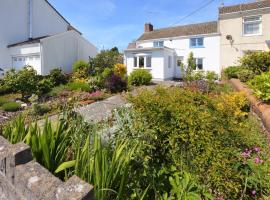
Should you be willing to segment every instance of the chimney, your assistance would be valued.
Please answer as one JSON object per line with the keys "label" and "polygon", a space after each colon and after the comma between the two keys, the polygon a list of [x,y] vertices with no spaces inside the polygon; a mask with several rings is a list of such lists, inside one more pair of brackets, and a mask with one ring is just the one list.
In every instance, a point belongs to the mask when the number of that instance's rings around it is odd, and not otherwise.
{"label": "chimney", "polygon": [[145,32],[149,32],[153,31],[153,25],[150,23],[146,23],[145,26]]}

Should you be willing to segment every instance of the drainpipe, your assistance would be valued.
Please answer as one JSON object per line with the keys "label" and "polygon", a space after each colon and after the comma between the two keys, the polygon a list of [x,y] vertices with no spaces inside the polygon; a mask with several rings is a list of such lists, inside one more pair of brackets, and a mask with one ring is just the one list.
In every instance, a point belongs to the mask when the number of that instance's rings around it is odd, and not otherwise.
{"label": "drainpipe", "polygon": [[29,4],[29,16],[28,14],[29,20],[29,39],[31,40],[33,37],[32,31],[33,33],[32,25],[33,11],[33,0],[29,0],[28,2]]}

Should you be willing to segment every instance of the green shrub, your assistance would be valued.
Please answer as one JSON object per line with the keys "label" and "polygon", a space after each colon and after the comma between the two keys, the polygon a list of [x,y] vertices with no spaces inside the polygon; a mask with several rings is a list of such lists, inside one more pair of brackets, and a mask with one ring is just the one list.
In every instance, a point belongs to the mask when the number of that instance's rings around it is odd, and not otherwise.
{"label": "green shrub", "polygon": [[256,74],[260,74],[260,73],[269,71],[270,69],[270,52],[253,52],[243,56],[240,60],[241,66],[246,68],[252,71]]}
{"label": "green shrub", "polygon": [[9,102],[8,99],[1,97],[0,98],[0,107],[4,104]]}
{"label": "green shrub", "polygon": [[248,82],[248,85],[253,89],[255,96],[256,96],[264,101],[270,101],[270,72],[266,72],[256,76],[253,79]]}
{"label": "green shrub", "polygon": [[1,107],[2,110],[9,112],[15,112],[19,110],[20,110],[21,106],[21,104],[16,102],[6,102],[8,103],[4,103]]}
{"label": "green shrub", "polygon": [[104,88],[104,81],[103,77],[102,77],[98,75],[94,76],[89,77],[88,82],[89,87],[91,92],[93,92]]}
{"label": "green shrub", "polygon": [[44,78],[40,80],[37,84],[37,89],[35,93],[40,96],[48,93],[52,90],[53,86],[53,81],[52,83],[51,79],[47,78]]}
{"label": "green shrub", "polygon": [[63,73],[61,69],[54,69],[50,71],[49,78],[53,84],[53,86],[57,86],[62,84],[66,84],[68,81],[68,77],[64,74]]}
{"label": "green shrub", "polygon": [[6,84],[8,88],[12,88],[12,90],[16,92],[20,92],[22,96],[22,99],[27,100],[27,97],[36,92],[37,88],[37,84],[39,80],[37,73],[31,66],[25,66],[25,67],[17,72],[14,70],[13,69],[7,72],[4,78],[5,84]]}
{"label": "green shrub", "polygon": [[86,62],[82,60],[78,60],[80,61],[76,61],[73,65],[73,68],[72,69],[73,73],[72,78],[75,79],[83,79],[88,77],[89,73],[89,63]]}
{"label": "green shrub", "polygon": [[253,78],[254,76],[254,72],[249,69],[245,67],[236,66],[232,66],[227,68],[224,70],[224,73],[228,79],[235,78],[239,79],[243,82],[245,82]]}
{"label": "green shrub", "polygon": [[112,69],[110,68],[105,68],[101,75],[101,76],[103,79],[104,81],[106,79],[114,73]]}
{"label": "green shrub", "polygon": [[246,82],[251,79],[255,76],[254,72],[249,69],[245,68],[241,68],[238,72],[238,77],[242,82]]}
{"label": "green shrub", "polygon": [[240,66],[229,66],[231,67],[227,67],[224,71],[225,76],[229,79],[234,78],[238,78],[238,73]]}
{"label": "green shrub", "polygon": [[[180,172],[185,171],[193,175],[198,178],[199,184],[207,186],[215,198],[222,197],[225,199],[240,199],[244,192],[245,200],[250,198],[250,191],[244,190],[246,184],[245,179],[249,179],[249,174],[245,174],[239,169],[235,168],[240,158],[241,151],[259,146],[265,154],[264,158],[266,163],[259,166],[261,170],[268,165],[267,150],[266,140],[260,130],[258,124],[255,125],[249,121],[247,112],[248,102],[244,95],[240,93],[228,93],[215,96],[210,96],[184,89],[176,88],[158,88],[154,91],[148,90],[143,90],[129,99],[135,109],[135,113],[133,118],[129,116],[123,118],[124,123],[119,123],[119,135],[128,140],[135,140],[144,145],[135,160],[142,165],[135,165],[133,169],[135,174],[133,176],[138,178],[137,188],[143,188],[150,183],[149,195],[156,199],[158,198],[157,191],[167,191],[167,177],[170,171],[164,169],[169,169],[172,165]],[[269,194],[265,188],[269,187],[267,180],[263,180],[263,186],[257,187],[258,181],[251,184],[250,188],[256,187],[257,193]],[[250,173],[259,173],[257,170],[253,169]],[[145,173],[145,177],[140,175]],[[262,172],[261,176],[265,176]]]}
{"label": "green shrub", "polygon": [[106,68],[113,69],[115,64],[121,62],[119,58],[121,58],[121,56],[119,52],[115,50],[111,49],[112,50],[103,50],[93,58],[90,61],[90,74],[93,75],[101,75],[101,74]]}
{"label": "green shrub", "polygon": [[67,89],[71,90],[72,91],[80,91],[91,92],[91,90],[88,84],[87,83],[79,82],[70,82],[72,83],[67,84]]}
{"label": "green shrub", "polygon": [[149,85],[151,83],[152,77],[152,76],[149,71],[142,69],[136,69],[138,70],[134,70],[130,75],[129,74],[128,81],[130,85],[138,86],[145,85]]}
{"label": "green shrub", "polygon": [[42,116],[47,113],[51,111],[51,108],[49,106],[40,104],[35,104],[33,105],[33,109],[32,111],[33,115]]}
{"label": "green shrub", "polygon": [[55,97],[60,95],[59,94],[63,93],[64,91],[68,91],[69,89],[67,85],[59,85],[59,86],[52,88],[52,90],[48,93],[48,97],[49,96]]}

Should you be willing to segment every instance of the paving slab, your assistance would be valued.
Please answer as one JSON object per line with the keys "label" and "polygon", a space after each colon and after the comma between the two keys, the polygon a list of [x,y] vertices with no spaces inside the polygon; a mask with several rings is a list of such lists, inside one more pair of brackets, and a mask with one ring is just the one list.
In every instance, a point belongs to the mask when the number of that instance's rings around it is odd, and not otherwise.
{"label": "paving slab", "polygon": [[75,109],[75,112],[79,113],[84,119],[86,122],[93,123],[97,123],[111,116],[113,110],[119,107],[123,106],[127,103],[125,99],[122,95],[115,95],[117,96],[113,96],[105,100],[97,102],[94,103],[86,106],[80,107]]}

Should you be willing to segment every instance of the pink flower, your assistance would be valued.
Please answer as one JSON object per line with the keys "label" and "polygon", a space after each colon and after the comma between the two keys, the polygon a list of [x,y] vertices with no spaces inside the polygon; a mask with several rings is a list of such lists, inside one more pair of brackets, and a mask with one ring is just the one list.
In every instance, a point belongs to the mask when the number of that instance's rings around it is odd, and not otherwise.
{"label": "pink flower", "polygon": [[263,160],[258,157],[255,157],[254,159],[254,163],[259,164],[263,162]]}
{"label": "pink flower", "polygon": [[256,190],[255,189],[251,191],[251,193],[254,197],[256,194]]}
{"label": "pink flower", "polygon": [[245,151],[241,153],[241,156],[245,158],[250,157],[250,155],[252,151],[247,149]]}
{"label": "pink flower", "polygon": [[259,151],[260,153],[260,148],[258,147],[254,147],[254,151],[258,153]]}

